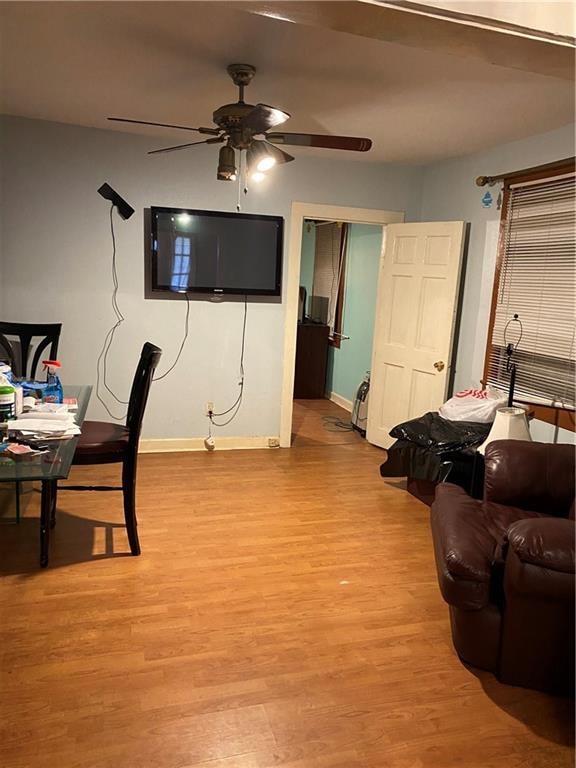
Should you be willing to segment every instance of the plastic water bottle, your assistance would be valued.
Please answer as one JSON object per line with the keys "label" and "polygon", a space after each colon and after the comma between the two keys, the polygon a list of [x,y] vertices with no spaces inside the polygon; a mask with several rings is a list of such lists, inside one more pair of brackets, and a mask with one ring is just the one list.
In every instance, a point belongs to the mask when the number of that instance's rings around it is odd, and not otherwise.
{"label": "plastic water bottle", "polygon": [[47,384],[43,391],[43,395],[42,396],[43,402],[56,403],[63,403],[63,388],[60,380],[56,372],[61,366],[61,362],[54,360],[45,360],[43,363],[44,369],[47,373]]}
{"label": "plastic water bottle", "polygon": [[17,382],[12,382],[15,392],[15,414],[17,419],[22,413],[23,411],[23,387]]}

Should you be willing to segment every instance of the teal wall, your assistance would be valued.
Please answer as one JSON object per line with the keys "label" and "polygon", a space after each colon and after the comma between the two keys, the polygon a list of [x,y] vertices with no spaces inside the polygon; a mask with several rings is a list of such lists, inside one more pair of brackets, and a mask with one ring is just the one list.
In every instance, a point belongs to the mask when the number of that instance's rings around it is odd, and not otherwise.
{"label": "teal wall", "polygon": [[348,400],[353,401],[358,387],[366,371],[370,369],[377,293],[377,287],[382,238],[382,227],[371,225],[350,224],[347,258],[344,312],[342,333],[350,336],[350,340],[343,340],[340,348],[330,348],[329,354],[326,387],[326,391],[335,393]]}
{"label": "teal wall", "polygon": [[[309,302],[312,292],[315,254],[316,231],[314,226],[309,226],[309,232],[306,222],[304,222],[301,253],[301,262],[300,285],[306,287],[307,293],[307,301]],[[309,303],[305,310],[309,311],[308,310]]]}

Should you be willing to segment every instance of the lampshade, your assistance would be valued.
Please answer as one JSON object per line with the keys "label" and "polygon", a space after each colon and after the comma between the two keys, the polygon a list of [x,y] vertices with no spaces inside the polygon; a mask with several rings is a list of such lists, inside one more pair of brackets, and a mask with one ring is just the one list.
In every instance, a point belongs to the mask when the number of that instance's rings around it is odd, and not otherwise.
{"label": "lampshade", "polygon": [[479,453],[484,454],[488,444],[495,440],[520,440],[531,441],[531,439],[525,409],[516,407],[505,407],[497,410],[494,422],[490,431],[485,441],[477,449]]}

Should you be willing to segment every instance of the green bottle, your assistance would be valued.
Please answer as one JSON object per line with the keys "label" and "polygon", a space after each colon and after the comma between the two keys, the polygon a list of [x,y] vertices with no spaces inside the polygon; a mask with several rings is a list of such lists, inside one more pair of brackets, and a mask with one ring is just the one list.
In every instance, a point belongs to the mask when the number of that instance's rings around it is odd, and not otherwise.
{"label": "green bottle", "polygon": [[9,384],[0,384],[0,422],[4,422],[16,418],[15,407],[15,403],[16,397],[15,388]]}

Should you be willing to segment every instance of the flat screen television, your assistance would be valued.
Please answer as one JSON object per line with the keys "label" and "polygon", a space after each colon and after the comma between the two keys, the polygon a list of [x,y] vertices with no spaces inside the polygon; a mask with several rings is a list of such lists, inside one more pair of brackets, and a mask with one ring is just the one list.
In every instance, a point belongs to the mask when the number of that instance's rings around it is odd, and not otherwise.
{"label": "flat screen television", "polygon": [[244,295],[281,296],[283,217],[274,216],[161,207],[151,207],[150,212],[150,242],[149,287],[148,296],[182,293],[197,293],[219,295],[233,294]]}

